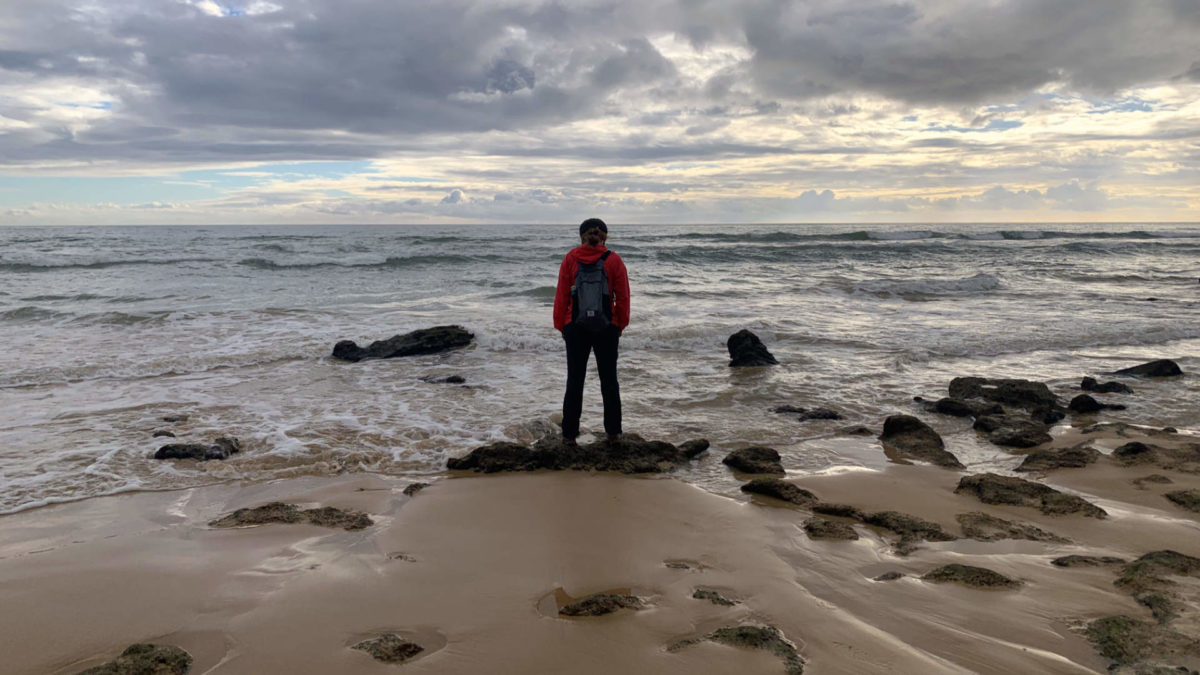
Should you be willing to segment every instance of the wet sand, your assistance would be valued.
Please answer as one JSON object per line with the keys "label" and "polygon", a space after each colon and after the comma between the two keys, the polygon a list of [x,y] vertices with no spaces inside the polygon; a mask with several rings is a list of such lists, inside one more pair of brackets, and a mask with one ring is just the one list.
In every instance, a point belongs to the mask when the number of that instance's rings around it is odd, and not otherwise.
{"label": "wet sand", "polygon": [[[37,509],[0,518],[0,635],[5,635],[4,673],[72,673],[110,660],[135,641],[179,645],[195,657],[191,673],[784,673],[784,661],[769,652],[703,641],[674,651],[667,646],[729,625],[774,625],[797,648],[807,673],[1104,673],[1108,663],[1078,631],[1090,619],[1121,614],[1149,621],[1151,612],[1112,584],[1120,567],[1057,568],[1049,561],[1068,554],[1111,555],[1129,560],[1161,548],[1200,556],[1200,516],[1162,498],[1166,491],[1200,488],[1200,475],[1145,466],[1119,467],[1105,457],[1093,466],[1025,477],[1078,493],[1108,511],[1108,519],[1044,515],[1032,508],[987,505],[953,490],[964,473],[923,465],[890,465],[882,471],[855,470],[788,479],[826,501],[911,513],[959,534],[955,514],[978,511],[1044,528],[1072,543],[965,540],[922,544],[908,556],[897,555],[888,532],[855,522],[858,541],[812,540],[803,531],[811,511],[764,497],[729,499],[673,479],[572,473],[449,476],[410,497],[402,492],[408,481],[363,474],[120,495]],[[232,510],[273,501],[364,510],[376,523],[361,531],[347,531],[302,524],[219,529],[206,524]],[[1014,590],[985,590],[921,581],[918,576],[949,562],[985,567],[1023,582]],[[619,591],[641,597],[647,606],[597,617],[566,618],[555,611],[563,602],[603,591]],[[383,665],[350,645],[389,632],[426,647],[415,659],[400,665]],[[1184,633],[1197,626],[1196,583],[1179,583],[1184,612],[1174,623]],[[1109,430],[1088,437],[1106,451],[1130,440]],[[691,597],[697,589],[713,590],[736,602],[730,607]],[[1173,483],[1133,485],[1130,480],[1153,473],[1167,475]],[[1081,440],[1069,432],[1054,440],[1062,448]],[[906,575],[892,582],[872,579],[891,570]],[[1147,442],[1198,442],[1194,437],[1175,436]],[[1199,667],[1191,656],[1171,663]]]}

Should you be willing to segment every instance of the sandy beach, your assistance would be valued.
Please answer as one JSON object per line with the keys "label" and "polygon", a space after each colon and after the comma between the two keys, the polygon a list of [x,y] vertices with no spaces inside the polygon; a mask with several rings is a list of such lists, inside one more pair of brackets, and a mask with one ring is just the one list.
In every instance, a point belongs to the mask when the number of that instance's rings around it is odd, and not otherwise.
{"label": "sandy beach", "polygon": [[[788,664],[775,653],[703,640],[679,644],[732,625],[773,626],[795,647],[806,673],[1102,673],[1110,663],[1081,633],[1089,621],[1116,614],[1153,622],[1151,611],[1114,584],[1121,565],[1060,568],[1050,560],[1072,554],[1133,559],[1165,548],[1196,556],[1197,516],[1162,497],[1164,492],[1200,488],[1200,475],[1141,464],[1123,468],[1107,455],[1091,466],[1030,476],[1082,496],[1107,511],[1108,518],[1044,515],[1034,508],[983,504],[975,496],[953,492],[964,473],[916,463],[788,479],[825,502],[905,512],[959,535],[956,513],[981,512],[1048,530],[1060,541],[921,541],[909,555],[898,554],[893,532],[845,519],[860,537],[853,541],[811,539],[804,530],[812,510],[767,497],[728,499],[667,476],[647,478],[584,471],[483,475],[456,472],[409,496],[406,482],[380,475],[354,474],[110,496],[28,511],[0,518],[0,633],[6,636],[5,673],[74,673],[111,660],[133,642],[177,645],[193,655],[192,673],[337,672],[487,673],[783,673]],[[207,523],[236,509],[274,501],[364,511],[374,523],[355,532],[300,523],[216,529]],[[1197,440],[1185,434],[1147,436],[1133,427],[1110,427],[1084,434],[1076,427],[1057,435],[1052,447],[1074,447],[1083,438],[1104,452],[1138,437],[1162,447],[1188,447]],[[1020,582],[1016,588],[984,589],[921,580],[921,575],[951,562],[987,568]],[[645,606],[601,616],[567,617],[557,611],[570,601],[603,591],[636,596]],[[399,666],[380,663],[351,645],[389,632],[422,646],[423,652]],[[1200,580],[1172,576],[1173,629],[1195,637]],[[1172,665],[1200,666],[1195,649],[1156,655]],[[1151,473],[1166,476],[1170,484],[1130,482]],[[692,597],[705,589],[734,604]],[[888,571],[904,575],[888,582],[875,579]]]}

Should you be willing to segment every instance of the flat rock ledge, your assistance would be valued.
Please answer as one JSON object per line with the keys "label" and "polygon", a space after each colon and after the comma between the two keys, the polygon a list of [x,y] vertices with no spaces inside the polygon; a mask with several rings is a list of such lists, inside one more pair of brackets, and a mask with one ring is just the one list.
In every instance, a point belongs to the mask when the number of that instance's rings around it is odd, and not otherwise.
{"label": "flat rock ledge", "polygon": [[748,474],[774,474],[781,475],[785,474],[779,453],[771,448],[760,446],[752,446],[731,452],[721,462],[737,471]]}
{"label": "flat rock ledge", "polygon": [[1107,514],[1103,509],[1079,497],[1061,492],[1046,485],[1018,478],[1002,476],[991,473],[968,475],[961,479],[955,490],[955,494],[972,494],[985,504],[1003,504],[1033,507],[1048,515],[1080,514],[1089,517],[1106,518]]}
{"label": "flat rock ledge", "polygon": [[981,512],[969,512],[955,515],[965,538],[986,542],[1013,539],[1061,543],[1068,543],[1070,540],[1027,523],[1014,522]]}
{"label": "flat rock ledge", "polygon": [[911,415],[891,415],[885,421],[879,439],[881,443],[901,457],[928,462],[944,468],[961,469],[965,467],[953,454],[945,450],[945,443],[938,433],[921,420]]}
{"label": "flat rock ledge", "polygon": [[668,651],[674,652],[704,641],[710,641],[736,647],[765,650],[777,656],[783,661],[787,675],[802,675],[804,662],[799,655],[794,644],[787,640],[783,633],[773,626],[743,625],[723,627],[707,635],[680,640],[668,646]]}
{"label": "flat rock ledge", "polygon": [[628,609],[639,610],[645,608],[645,601],[637,596],[611,593],[598,593],[565,605],[559,609],[559,615],[574,617],[589,617],[600,616],[613,613],[622,609]]}
{"label": "flat rock ledge", "polygon": [[549,470],[580,470],[611,471],[630,474],[667,472],[686,464],[709,448],[708,440],[696,439],[677,446],[663,441],[647,441],[634,434],[624,434],[616,444],[599,441],[590,444],[566,445],[559,440],[547,437],[530,446],[507,442],[498,442],[476,448],[463,457],[448,459],[447,469],[485,473]]}
{"label": "flat rock ledge", "polygon": [[335,344],[332,353],[333,358],[354,362],[374,358],[392,358],[439,353],[468,346],[475,336],[460,325],[448,325],[421,329],[386,339],[375,341],[365,348],[359,346],[352,340],[342,340]]}
{"label": "flat rock ledge", "polygon": [[272,502],[256,507],[239,509],[209,523],[211,527],[225,528],[254,526],[273,523],[283,523],[287,524],[304,523],[333,528],[342,528],[349,531],[365,529],[375,523],[366,513],[352,510],[344,510],[333,507],[322,507],[303,510],[296,505],[277,502]]}
{"label": "flat rock ledge", "polygon": [[190,670],[193,660],[190,654],[177,646],[140,643],[129,646],[113,661],[82,671],[78,675],[183,675]]}
{"label": "flat rock ledge", "polygon": [[757,478],[741,486],[741,491],[770,497],[801,506],[810,506],[818,501],[817,496],[812,492],[777,478]]}
{"label": "flat rock ledge", "polygon": [[385,634],[378,637],[362,641],[352,646],[352,649],[363,651],[378,661],[390,664],[399,664],[410,660],[425,650],[421,645],[406,640],[394,634]]}
{"label": "flat rock ledge", "polygon": [[1021,582],[986,568],[957,564],[950,564],[935,569],[921,576],[922,580],[937,583],[957,583],[974,588],[994,589],[1019,587]]}
{"label": "flat rock ledge", "polygon": [[1070,468],[1081,468],[1096,462],[1102,454],[1098,450],[1088,447],[1076,447],[1053,450],[1039,450],[1027,455],[1020,465],[1014,469],[1018,472],[1043,472],[1057,469]]}
{"label": "flat rock ledge", "polygon": [[160,460],[171,459],[191,459],[199,461],[224,460],[241,451],[241,445],[237,438],[229,437],[222,437],[216,439],[212,445],[185,443],[164,445],[155,452],[154,459]]}

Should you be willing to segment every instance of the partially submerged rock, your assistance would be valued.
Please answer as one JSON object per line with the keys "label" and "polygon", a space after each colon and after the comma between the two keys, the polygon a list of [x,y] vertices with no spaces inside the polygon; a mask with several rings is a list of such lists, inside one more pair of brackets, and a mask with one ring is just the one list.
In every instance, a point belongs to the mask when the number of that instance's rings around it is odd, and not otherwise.
{"label": "partially submerged rock", "polygon": [[272,502],[256,507],[239,509],[208,524],[213,527],[241,527],[277,523],[293,524],[298,523],[307,523],[327,527],[355,530],[363,529],[374,524],[368,515],[362,512],[351,510],[344,510],[333,507],[322,507],[304,510],[295,505],[278,502]]}
{"label": "partially submerged rock", "polygon": [[949,397],[959,399],[982,399],[1023,408],[1030,410],[1061,407],[1057,398],[1044,383],[1018,379],[994,379],[975,377],[958,377],[951,381],[948,388]]}
{"label": "partially submerged rock", "polygon": [[237,438],[230,437],[217,438],[212,445],[196,444],[170,444],[160,447],[154,455],[154,459],[192,459],[200,461],[217,460],[224,460],[241,451],[241,445]]}
{"label": "partially submerged rock", "polygon": [[1111,457],[1123,465],[1128,466],[1136,464],[1156,462],[1158,458],[1155,447],[1139,442],[1134,441],[1123,445],[1115,449],[1112,453]]}
{"label": "partially submerged rock", "polygon": [[839,420],[844,418],[841,414],[831,409],[821,407],[810,409],[789,405],[783,405],[773,409],[774,413],[785,414],[794,414],[798,416],[798,421],[821,420]]}
{"label": "partially submerged rock", "polygon": [[857,507],[851,505],[819,502],[811,506],[811,510],[815,513],[824,515],[847,518],[862,521],[865,517],[865,513]]}
{"label": "partially submerged rock", "polygon": [[981,512],[970,512],[955,515],[962,529],[964,537],[980,541],[995,541],[1007,539],[1015,539],[1064,543],[1069,540],[1027,523],[1021,523],[1007,520]]}
{"label": "partially submerged rock", "polygon": [[189,671],[193,661],[192,655],[175,645],[161,645],[140,643],[129,646],[113,661],[83,671],[78,675],[183,675]]}
{"label": "partially submerged rock", "polygon": [[898,571],[890,571],[881,574],[873,578],[874,581],[884,582],[897,580],[907,576],[903,573]]}
{"label": "partially submerged rock", "polygon": [[662,441],[647,441],[634,434],[628,433],[622,435],[619,441],[613,444],[602,441],[572,446],[550,438],[542,439],[533,447],[507,442],[498,442],[476,448],[465,456],[447,460],[447,468],[453,470],[468,470],[482,473],[549,470],[581,470],[612,471],[631,474],[665,472],[685,464],[708,447],[707,440],[690,441],[678,447]]}
{"label": "partially submerged rock", "polygon": [[945,531],[940,525],[909,514],[890,510],[865,514],[861,522],[894,532],[900,536],[900,546],[898,550],[903,553],[913,550],[912,544],[918,541],[930,541],[935,542],[957,540],[956,536]]}
{"label": "partially submerged rock", "polygon": [[470,344],[475,336],[460,325],[448,325],[421,329],[405,334],[373,342],[365,348],[360,347],[352,340],[340,340],[333,348],[332,357],[354,362],[372,358],[391,358],[438,353],[464,347]]}
{"label": "partially submerged rock", "polygon": [[1109,556],[1099,556],[1070,555],[1052,559],[1051,564],[1060,567],[1096,566],[1109,565],[1126,564],[1125,560],[1121,558]]}
{"label": "partially submerged rock", "polygon": [[1089,414],[1098,412],[1106,409],[1119,410],[1124,410],[1127,406],[1116,404],[1109,404],[1101,403],[1091,396],[1087,394],[1079,394],[1073,398],[1068,405],[1068,409],[1072,412],[1080,414]]}
{"label": "partially submerged rock", "polygon": [[693,599],[707,600],[716,605],[725,606],[735,606],[736,602],[725,597],[716,591],[708,589],[696,589],[692,595]]}
{"label": "partially submerged rock", "polygon": [[1048,431],[1048,427],[1039,421],[1031,419],[1025,419],[1008,415],[986,415],[976,419],[973,425],[975,430],[984,432],[988,441],[996,445],[1008,447],[1028,448],[1048,443],[1053,440]]}
{"label": "partially submerged rock", "polygon": [[813,539],[856,540],[860,537],[852,526],[846,523],[820,518],[812,518],[805,523],[804,528],[809,537]]}
{"label": "partially submerged rock", "polygon": [[1169,359],[1159,359],[1131,367],[1118,370],[1113,373],[1117,375],[1124,375],[1144,377],[1168,377],[1182,375],[1183,372],[1176,362]]}
{"label": "partially submerged rock", "polygon": [[645,607],[644,601],[637,596],[611,593],[598,593],[568,604],[559,609],[559,614],[573,617],[606,615],[625,608],[639,610]]}
{"label": "partially submerged rock", "polygon": [[432,376],[421,376],[420,380],[427,383],[438,384],[464,384],[466,381],[464,377],[460,375],[451,375],[442,377]]}
{"label": "partially submerged rock", "polygon": [[733,451],[722,460],[724,464],[740,472],[750,474],[785,474],[779,453],[771,448],[760,446],[753,446]]}
{"label": "partially submerged rock", "polygon": [[1115,381],[1100,383],[1095,378],[1089,377],[1083,377],[1080,388],[1085,391],[1090,391],[1098,393],[1126,393],[1131,394],[1135,392],[1126,384]]}
{"label": "partially submerged rock", "polygon": [[172,438],[176,437],[176,434],[170,431],[166,430],[157,430],[152,433],[152,437],[156,438],[161,437],[168,437]]}
{"label": "partially submerged rock", "polygon": [[961,417],[978,417],[986,415],[1004,414],[1004,409],[1000,404],[982,399],[962,399],[950,397],[945,397],[933,403],[932,410],[938,413]]}
{"label": "partially submerged rock", "polygon": [[955,490],[956,494],[972,494],[985,504],[1005,504],[1038,508],[1047,515],[1079,514],[1090,517],[1104,518],[1108,515],[1104,510],[1079,497],[1061,492],[1046,485],[1018,478],[1002,476],[991,473],[968,475],[961,479]]}
{"label": "partially submerged rock", "polygon": [[377,660],[385,663],[394,664],[403,663],[413,658],[425,650],[421,645],[405,640],[394,634],[387,634],[355,644],[350,648],[366,652]]}
{"label": "partially submerged rock", "polygon": [[1172,492],[1164,494],[1167,499],[1181,507],[1190,511],[1196,512],[1200,512],[1200,490],[1196,489],[1191,489]]}
{"label": "partially submerged rock", "polygon": [[726,345],[731,358],[729,367],[740,367],[778,365],[778,361],[769,351],[758,336],[748,330],[743,329],[729,337]]}
{"label": "partially submerged rock", "polygon": [[764,495],[802,506],[809,506],[818,501],[817,496],[809,491],[777,478],[757,478],[741,486],[741,491],[754,494]]}
{"label": "partially submerged rock", "polygon": [[1071,448],[1039,450],[1029,454],[1015,470],[1019,472],[1037,471],[1041,472],[1065,468],[1082,468],[1097,461],[1101,453],[1093,448],[1087,447],[1073,447]]}
{"label": "partially submerged rock", "polygon": [[880,442],[901,457],[926,461],[945,468],[965,468],[953,454],[945,450],[945,444],[939,434],[921,420],[911,415],[892,415],[885,420],[882,432],[879,437]]}
{"label": "partially submerged rock", "polygon": [[802,675],[804,663],[797,652],[796,647],[776,628],[772,626],[743,625],[723,627],[704,636],[677,641],[668,647],[668,651],[676,651],[706,640],[732,646],[765,650],[777,656],[783,661],[787,675]]}
{"label": "partially submerged rock", "polygon": [[1020,586],[1022,582],[1010,578],[986,568],[957,564],[950,564],[935,569],[923,575],[921,580],[939,583],[953,582],[976,588],[1014,588]]}

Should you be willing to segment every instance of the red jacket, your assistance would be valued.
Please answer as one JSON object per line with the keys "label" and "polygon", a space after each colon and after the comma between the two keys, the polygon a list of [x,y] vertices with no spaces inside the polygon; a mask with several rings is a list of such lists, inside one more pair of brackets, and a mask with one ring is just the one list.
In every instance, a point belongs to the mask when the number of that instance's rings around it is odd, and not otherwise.
{"label": "red jacket", "polygon": [[[603,244],[598,246],[580,246],[573,249],[566,254],[560,266],[553,312],[554,327],[560,331],[572,320],[572,298],[571,293],[579,263],[589,264],[597,261],[607,249]],[[618,254],[613,251],[605,261],[604,270],[609,283],[613,305],[612,320],[619,330],[623,330],[629,323],[630,309],[630,294],[626,267]]]}

